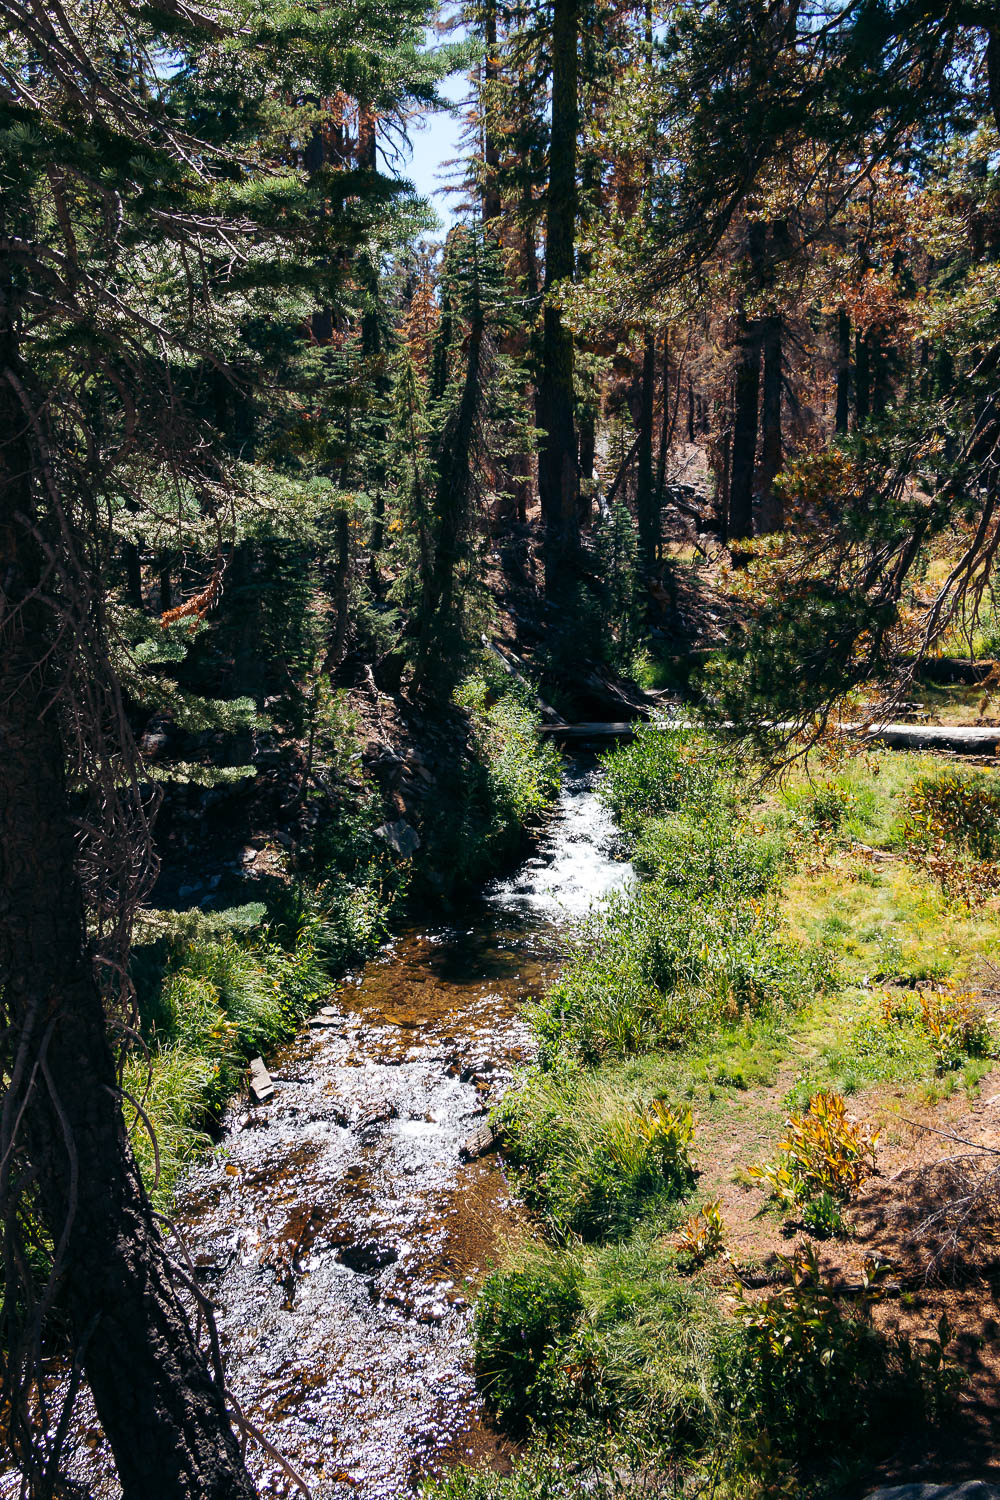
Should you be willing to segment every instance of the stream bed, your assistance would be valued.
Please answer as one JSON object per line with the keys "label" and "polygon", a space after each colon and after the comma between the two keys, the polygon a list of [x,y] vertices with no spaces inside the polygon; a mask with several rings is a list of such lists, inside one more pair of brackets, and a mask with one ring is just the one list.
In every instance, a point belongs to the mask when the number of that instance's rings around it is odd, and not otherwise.
{"label": "stream bed", "polygon": [[[630,866],[615,859],[613,824],[594,793],[596,770],[581,761],[568,764],[558,806],[530,856],[510,879],[493,883],[460,924],[403,931],[336,992],[322,1014],[268,1062],[276,1093],[259,1107],[233,1106],[217,1151],[186,1178],[176,1215],[203,1288],[214,1301],[230,1384],[246,1415],[299,1471],[318,1500],[390,1500],[411,1494],[421,1479],[462,1460],[505,1466],[510,1449],[487,1421],[472,1372],[470,1329],[473,1289],[524,1221],[495,1154],[464,1162],[460,1151],[531,1050],[520,1007],[556,970],[566,930],[599,898],[630,880]],[[297,1488],[276,1463],[252,1444],[250,1461],[262,1495],[291,1495]]]}

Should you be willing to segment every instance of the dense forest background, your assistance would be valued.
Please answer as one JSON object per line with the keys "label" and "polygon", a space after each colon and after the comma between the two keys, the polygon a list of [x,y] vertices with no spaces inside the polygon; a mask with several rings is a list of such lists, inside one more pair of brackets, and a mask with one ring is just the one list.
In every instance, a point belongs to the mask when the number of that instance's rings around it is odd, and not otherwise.
{"label": "dense forest background", "polygon": [[[128,1496],[253,1494],[221,1380],[195,1337],[189,1280],[166,1247],[158,1217],[206,1114],[236,1085],[247,1056],[294,1027],[332,971],[379,941],[400,903],[455,902],[516,848],[558,775],[537,716],[633,717],[644,689],[687,681],[708,719],[740,722],[768,744],[775,721],[816,732],[840,706],[899,699],[927,653],[962,641],[987,656],[1000,521],[1000,22],[987,0],[716,0],[675,5],[471,4],[443,18],[417,0],[345,4],[5,0],[0,63],[0,989],[3,999],[4,1431],[33,1495],[56,1494],[65,1428],[41,1378],[53,1339],[92,1392]],[[443,241],[397,165],[406,134],[455,71],[470,80],[454,222]],[[176,1019],[196,986],[207,1004],[196,1040]],[[257,997],[241,1017],[215,1003],[228,992]],[[155,1117],[158,1147],[135,1122]]]}

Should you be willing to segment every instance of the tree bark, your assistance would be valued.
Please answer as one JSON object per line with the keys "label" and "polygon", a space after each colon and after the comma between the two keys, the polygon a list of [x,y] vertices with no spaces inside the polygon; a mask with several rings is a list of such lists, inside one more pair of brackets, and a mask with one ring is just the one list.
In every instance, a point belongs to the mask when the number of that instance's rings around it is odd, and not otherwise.
{"label": "tree bark", "polygon": [[752,502],[755,460],[757,447],[760,383],[761,343],[759,331],[740,313],[739,358],[734,385],[734,413],[732,446],[730,466],[727,539],[731,542],[750,538],[753,532]]}
{"label": "tree bark", "polygon": [[653,477],[653,440],[655,365],[655,345],[653,333],[647,332],[644,337],[640,392],[638,434],[636,509],[637,513],[640,567],[649,573],[655,564],[660,527],[658,499],[654,492]]}
{"label": "tree bark", "polygon": [[781,419],[782,375],[782,319],[780,313],[773,313],[765,322],[763,334],[763,378],[761,410],[761,449],[758,482],[761,505],[761,530],[766,533],[780,531],[783,525],[783,510],[780,497],[775,491],[774,481],[781,468],[783,451]]}
{"label": "tree bark", "polygon": [[[580,484],[574,418],[574,355],[572,333],[565,327],[558,307],[548,298],[544,309],[538,403],[539,426],[544,430],[538,457],[539,490],[545,533],[546,563],[546,589],[550,596],[561,592],[569,560],[576,550]],[[554,0],[552,39],[552,111],[546,240],[545,291],[550,292],[562,281],[573,277],[577,202],[576,173],[578,117],[578,0]]]}
{"label": "tree bark", "polygon": [[[38,472],[16,384],[25,382],[9,322],[0,337],[0,553],[4,561],[0,598],[0,985],[13,1057],[21,1059],[5,1103],[5,1126],[11,1129],[21,1110],[18,1139],[37,1177],[44,1219],[56,1245],[62,1299],[102,1425],[111,1445],[126,1500],[251,1500],[255,1493],[227,1417],[223,1390],[211,1378],[168,1271],[159,1234],[130,1149],[89,944],[65,780],[64,755],[51,654],[53,617],[37,591],[45,584],[44,552],[34,532],[45,532],[45,514],[35,503],[32,475]],[[13,1190],[9,1160],[0,1179],[0,1194],[6,1201]]]}
{"label": "tree bark", "polygon": [[492,96],[492,90],[500,76],[498,45],[497,8],[496,0],[487,0],[483,23],[485,50],[484,81],[488,90],[484,108],[481,103],[484,173],[482,187],[482,216],[484,227],[491,225],[500,218],[502,205],[499,187],[500,145],[496,130],[492,126],[493,112],[496,108],[496,101]]}
{"label": "tree bark", "polygon": [[856,333],[855,338],[855,412],[856,426],[860,428],[867,422],[871,412],[871,335]]}
{"label": "tree bark", "polygon": [[[760,402],[760,375],[763,329],[760,321],[748,319],[742,301],[738,310],[737,330],[738,361],[734,384],[734,416],[729,488],[729,502],[727,536],[730,542],[746,539],[753,535],[753,499]],[[756,221],[749,224],[745,257],[747,272],[753,285],[759,288],[763,278],[767,228],[764,222]]]}
{"label": "tree bark", "polygon": [[838,435],[846,435],[848,431],[850,400],[851,354],[851,326],[850,317],[846,309],[842,307],[838,311],[837,326],[836,406],[835,421],[835,430]]}

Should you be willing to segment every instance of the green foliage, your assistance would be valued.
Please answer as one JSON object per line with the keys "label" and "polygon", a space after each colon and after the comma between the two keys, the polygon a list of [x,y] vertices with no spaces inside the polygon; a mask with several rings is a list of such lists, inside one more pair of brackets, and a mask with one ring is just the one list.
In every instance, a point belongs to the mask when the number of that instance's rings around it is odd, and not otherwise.
{"label": "green foliage", "polygon": [[951,768],[946,771],[920,777],[915,781],[908,800],[906,831],[908,838],[926,843],[944,841],[984,861],[1000,859],[1000,785],[993,774]]}
{"label": "green foliage", "polygon": [[483,675],[467,678],[456,691],[455,702],[469,713],[472,726],[474,753],[486,770],[491,797],[503,822],[524,826],[537,819],[553,799],[558,788],[561,762],[554,746],[539,735],[540,718],[524,686],[505,677],[498,679],[495,669],[491,680]]}
{"label": "green foliage", "polygon": [[846,1201],[875,1170],[875,1149],[880,1133],[849,1116],[842,1095],[820,1092],[813,1097],[804,1113],[791,1115],[786,1122],[787,1137],[779,1143],[780,1158],[775,1163],[749,1167],[749,1175],[767,1186],[773,1196],[788,1209],[825,1195],[836,1201]]}
{"label": "green foliage", "polygon": [[246,938],[220,929],[222,922],[156,913],[160,935],[154,944],[138,947],[134,956],[146,1053],[132,1050],[124,1061],[124,1086],[151,1125],[156,1138],[155,1148],[142,1115],[126,1101],[136,1154],[145,1181],[159,1207],[168,1207],[181,1169],[211,1144],[205,1127],[241,1081],[248,1059],[291,1037],[306,1014],[329,990],[330,980],[309,928],[304,926],[290,950],[279,945],[266,929]]}
{"label": "green foliage", "polygon": [[677,889],[689,900],[752,900],[762,898],[776,888],[791,859],[786,841],[779,833],[752,826],[742,827],[710,806],[704,816],[681,812],[668,819],[654,818],[638,823],[631,857],[638,871],[654,879],[660,889]]}
{"label": "green foliage", "polygon": [[705,736],[670,730],[654,725],[642,725],[631,743],[600,757],[604,773],[600,793],[626,832],[635,831],[645,819],[671,813],[685,807],[703,810],[725,798],[724,785],[719,768],[719,747]]}
{"label": "green foliage", "polygon": [[554,746],[540,735],[540,720],[529,691],[487,661],[480,672],[466,679],[455,692],[456,703],[463,712],[468,736],[467,747],[450,748],[437,767],[439,783],[448,788],[448,796],[434,799],[421,830],[428,847],[425,868],[419,873],[438,897],[466,892],[500,867],[522,847],[527,829],[539,821],[559,790],[560,758]]}
{"label": "green foliage", "polygon": [[529,1073],[521,1089],[509,1091],[499,1108],[498,1118],[505,1128],[507,1160],[517,1169],[520,1187],[529,1205],[544,1215],[554,1231],[596,1238],[624,1229],[653,1202],[674,1198],[690,1188],[694,1169],[689,1150],[695,1131],[690,1109],[673,1109],[660,1099],[634,1100],[568,1066],[552,1074]]}
{"label": "green foliage", "polygon": [[687,1219],[677,1240],[677,1248],[692,1267],[699,1266],[722,1251],[725,1239],[725,1227],[719,1199],[704,1205]]}
{"label": "green foliage", "polygon": [[793,1284],[788,1289],[758,1301],[741,1300],[741,1334],[719,1352],[720,1398],[733,1428],[740,1466],[772,1475],[806,1459],[861,1455],[892,1424],[938,1413],[953,1382],[945,1352],[951,1333],[943,1319],[938,1338],[914,1347],[903,1335],[887,1335],[872,1325],[871,1309],[880,1299],[879,1285],[888,1267],[875,1261],[866,1261],[862,1294],[845,1307],[822,1277],[814,1247],[807,1242],[783,1262]]}
{"label": "green foliage", "polygon": [[559,1360],[560,1341],[571,1331],[582,1308],[579,1265],[571,1255],[550,1255],[525,1269],[495,1272],[487,1279],[477,1299],[474,1328],[477,1379],[492,1408],[510,1429],[523,1431],[530,1423],[545,1426],[565,1404],[564,1382],[560,1379]]}
{"label": "green foliage", "polygon": [[719,892],[713,902],[700,895],[694,881],[692,899],[683,899],[675,884],[648,884],[611,900],[586,923],[559,978],[542,999],[534,1016],[546,1060],[562,1049],[591,1062],[660,1047],[678,1047],[726,1023],[766,1013],[795,1010],[807,996],[830,981],[823,956],[809,953],[783,939],[778,911],[772,903]]}
{"label": "green foliage", "polygon": [[[552,1248],[533,1243],[520,1247],[511,1266],[489,1276],[477,1307],[474,1329],[477,1376],[486,1397],[505,1425],[520,1433],[530,1429],[559,1438],[555,1449],[550,1438],[539,1453],[576,1459],[575,1472],[589,1461],[574,1445],[592,1449],[595,1436],[606,1446],[610,1430],[624,1466],[634,1443],[646,1471],[656,1455],[687,1450],[711,1431],[714,1348],[720,1322],[713,1302],[677,1272],[675,1256],[659,1234],[639,1231],[627,1240],[596,1247]],[[602,1463],[591,1451],[590,1462]]]}

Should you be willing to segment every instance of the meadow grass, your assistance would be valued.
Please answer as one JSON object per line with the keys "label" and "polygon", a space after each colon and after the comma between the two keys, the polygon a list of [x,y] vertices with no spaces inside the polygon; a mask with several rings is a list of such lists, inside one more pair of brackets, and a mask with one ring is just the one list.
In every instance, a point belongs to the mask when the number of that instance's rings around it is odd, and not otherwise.
{"label": "meadow grass", "polygon": [[[912,814],[915,787],[928,783],[933,808],[985,807],[969,770],[953,772],[932,757],[870,752],[794,770],[765,791],[704,738],[649,731],[606,758],[605,794],[643,877],[638,891],[612,901],[584,927],[561,976],[533,1012],[540,1058],[502,1107],[511,1171],[547,1240],[523,1242],[485,1284],[476,1319],[477,1364],[488,1400],[516,1432],[545,1434],[545,1447],[503,1481],[458,1473],[438,1493],[441,1500],[570,1495],[570,1472],[588,1472],[591,1492],[610,1495],[628,1473],[635,1489],[654,1471],[665,1494],[669,1475],[710,1471],[720,1494],[747,1495],[771,1483],[818,1495],[876,1449],[902,1407],[936,1413],[947,1383],[939,1350],[917,1349],[872,1325],[863,1306],[843,1307],[807,1267],[791,1289],[752,1307],[720,1301],[718,1266],[686,1260],[677,1228],[718,1178],[713,1152],[739,1174],[777,1153],[787,1115],[795,1112],[805,1141],[820,1136],[822,1151],[850,1153],[852,1125],[827,1129],[811,1108],[818,1095],[845,1096],[934,1100],[960,1088],[974,1093],[996,1041],[967,991],[998,951],[1000,919],[996,897],[970,905],[938,878]],[[655,1104],[693,1117],[685,1152],[694,1176],[665,1179],[599,1149],[609,1119],[642,1117]],[[819,1176],[803,1179],[801,1216],[817,1235],[846,1233],[841,1207],[858,1176],[845,1168],[827,1193],[821,1154]],[[782,1211],[762,1201],[761,1245],[777,1234]],[[971,836],[956,824],[948,858],[965,859]],[[636,1440],[646,1443],[642,1475],[633,1467]]]}

